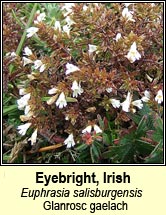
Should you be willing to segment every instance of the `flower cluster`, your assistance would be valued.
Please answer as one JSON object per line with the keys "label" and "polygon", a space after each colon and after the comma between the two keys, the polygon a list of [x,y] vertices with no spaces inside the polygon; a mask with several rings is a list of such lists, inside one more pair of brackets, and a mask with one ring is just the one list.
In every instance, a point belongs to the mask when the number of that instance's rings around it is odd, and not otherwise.
{"label": "flower cluster", "polygon": [[[38,55],[26,46],[24,50],[22,61],[22,65],[29,70],[28,77],[25,88],[20,89],[21,98],[17,100],[18,108],[24,111],[24,115],[20,116],[21,121],[27,122],[23,125],[18,126],[19,133],[24,136],[30,126],[34,129],[30,139],[33,145],[36,141],[37,133],[43,127],[50,130],[54,133],[63,135],[67,137],[64,143],[68,149],[73,147],[83,139],[94,136],[103,132],[98,123],[98,115],[104,117],[106,112],[114,115],[115,119],[120,112],[126,114],[130,112],[134,113],[138,110],[143,108],[145,102],[157,109],[157,104],[161,105],[163,101],[162,84],[155,85],[156,81],[154,71],[158,68],[158,75],[162,70],[158,62],[162,60],[162,54],[157,55],[148,53],[153,52],[152,41],[156,41],[156,49],[160,50],[158,43],[160,37],[155,40],[156,34],[155,29],[158,27],[149,20],[158,18],[157,6],[153,7],[147,3],[150,12],[144,13],[141,18],[139,12],[143,6],[139,4],[124,3],[126,4],[112,3],[112,9],[107,10],[103,4],[87,4],[65,3],[61,8],[61,16],[55,18],[51,24],[47,22],[46,13],[37,11],[33,25],[35,25],[26,30],[28,39],[35,35],[46,43],[48,47],[47,52],[42,55]],[[139,20],[143,20],[149,14],[146,18],[148,24],[144,23],[144,28]],[[150,82],[148,77],[152,76],[155,81]],[[120,17],[117,19],[116,14]]]}

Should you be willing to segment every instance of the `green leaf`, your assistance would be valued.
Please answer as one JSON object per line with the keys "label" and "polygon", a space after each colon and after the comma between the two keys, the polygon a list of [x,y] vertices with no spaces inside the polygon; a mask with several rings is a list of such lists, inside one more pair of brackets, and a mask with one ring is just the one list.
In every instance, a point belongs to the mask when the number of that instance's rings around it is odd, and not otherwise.
{"label": "green leaf", "polygon": [[139,139],[137,140],[136,141],[136,149],[139,153],[140,154],[143,156],[146,156],[151,153],[154,148],[154,146],[147,142]]}
{"label": "green leaf", "polygon": [[103,137],[103,142],[108,145],[112,145],[113,140],[112,142],[112,136],[110,131],[105,131],[105,133],[104,131],[102,135]]}
{"label": "green leaf", "polygon": [[80,145],[75,148],[76,150],[81,151],[85,150],[88,146],[87,145],[83,143],[83,144]]}
{"label": "green leaf", "polygon": [[160,142],[155,148],[151,154],[146,158],[144,163],[154,163],[152,164],[157,163],[155,164],[163,163],[164,159],[163,160],[163,155],[162,142]]}
{"label": "green leaf", "polygon": [[97,117],[99,124],[100,127],[103,131],[104,129],[104,122],[99,114],[98,113]]}
{"label": "green leaf", "polygon": [[7,95],[3,94],[3,107],[5,105],[12,100],[12,97]]}
{"label": "green leaf", "polygon": [[154,141],[158,142],[162,142],[163,144],[163,122],[161,118],[158,118],[156,121],[155,126],[156,128],[152,138],[153,138]]}
{"label": "green leaf", "polygon": [[18,109],[17,105],[15,103],[14,105],[6,106],[3,108],[3,116],[5,116],[12,112],[19,110]]}
{"label": "green leaf", "polygon": [[42,100],[43,101],[47,101],[52,97],[42,97],[41,101]]}
{"label": "green leaf", "polygon": [[144,134],[147,130],[146,122],[147,118],[147,116],[143,116],[141,120],[138,125],[137,130],[138,131],[136,131],[138,136],[143,136]]}
{"label": "green leaf", "polygon": [[143,116],[144,118],[145,116],[147,117],[146,121],[149,126],[151,126],[154,124],[149,121],[152,121],[153,117],[153,112],[149,107],[147,104],[144,104],[143,108],[136,113],[138,114],[128,113],[128,116],[138,125],[140,122]]}
{"label": "green leaf", "polygon": [[154,123],[154,113],[152,112],[150,112],[147,118],[146,122],[148,130],[155,130]]}
{"label": "green leaf", "polygon": [[93,157],[92,162],[93,160],[93,163],[99,158],[100,154],[100,150],[97,148],[99,147],[97,147],[93,144],[92,143],[91,149],[92,153],[91,154]]}
{"label": "green leaf", "polygon": [[10,156],[8,155],[3,155],[3,162],[7,163],[7,162],[10,158]]}
{"label": "green leaf", "polygon": [[103,158],[110,159],[112,159],[112,162],[115,163],[133,163],[134,161],[134,153],[135,149],[133,145],[130,143],[128,143],[128,144],[116,146],[111,146],[109,151],[103,153]]}
{"label": "green leaf", "polygon": [[135,139],[136,137],[135,132],[131,132],[131,133],[126,135],[122,138],[120,140],[120,145],[124,145],[130,143],[134,144],[135,143]]}
{"label": "green leaf", "polygon": [[90,152],[90,148],[89,146],[85,144],[81,144],[81,145],[75,148],[78,152],[79,154],[76,159],[76,163],[90,163],[92,162]]}
{"label": "green leaf", "polygon": [[141,119],[141,116],[138,114],[128,113],[128,116],[138,125]]}
{"label": "green leaf", "polygon": [[78,100],[74,98],[70,97],[66,97],[66,101],[69,102],[78,102]]}
{"label": "green leaf", "polygon": [[135,148],[135,132],[133,132],[129,134],[124,136],[119,142],[119,145],[108,147],[111,149],[103,154],[104,158],[108,158],[112,159],[112,162],[115,163],[133,163],[134,159]]}
{"label": "green leaf", "polygon": [[15,10],[12,10],[12,14],[17,23],[23,28],[26,27],[24,25],[17,16],[14,11]]}

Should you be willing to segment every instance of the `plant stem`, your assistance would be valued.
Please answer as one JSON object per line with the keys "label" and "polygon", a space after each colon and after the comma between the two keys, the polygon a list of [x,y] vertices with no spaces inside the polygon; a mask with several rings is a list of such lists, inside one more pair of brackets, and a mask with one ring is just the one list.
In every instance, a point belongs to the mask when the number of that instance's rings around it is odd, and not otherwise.
{"label": "plant stem", "polygon": [[[44,152],[51,150],[54,150],[58,148],[63,146],[63,143],[61,143],[53,145],[40,148],[37,152]],[[27,154],[31,154],[36,153],[36,152],[28,151]]]}
{"label": "plant stem", "polygon": [[23,28],[26,27],[24,25],[19,19],[16,15],[13,9],[12,12],[13,17],[19,25]]}
{"label": "plant stem", "polygon": [[[26,38],[27,30],[30,26],[33,20],[37,7],[38,3],[35,3],[32,10],[28,21],[22,36],[19,44],[16,51],[16,54],[19,55],[22,49]],[[14,68],[13,64],[12,66],[11,64],[9,68],[10,73],[12,73]]]}

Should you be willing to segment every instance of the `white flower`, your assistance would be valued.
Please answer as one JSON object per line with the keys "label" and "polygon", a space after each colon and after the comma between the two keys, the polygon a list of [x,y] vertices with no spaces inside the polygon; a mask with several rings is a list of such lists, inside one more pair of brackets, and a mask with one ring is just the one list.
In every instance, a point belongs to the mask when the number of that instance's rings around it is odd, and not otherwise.
{"label": "white flower", "polygon": [[146,90],[145,89],[144,95],[148,98],[150,98],[150,92]]}
{"label": "white flower", "polygon": [[35,61],[34,62],[34,68],[37,69],[40,67],[39,71],[42,72],[45,70],[45,64],[43,64],[41,60],[37,60]]}
{"label": "white flower", "polygon": [[29,93],[27,94],[24,95],[24,96],[17,100],[18,108],[18,109],[22,110],[27,104],[28,106],[28,102],[30,98],[31,94]]}
{"label": "white flower", "polygon": [[75,143],[74,139],[73,134],[70,134],[66,140],[64,142],[65,145],[68,145],[65,147],[69,148],[73,147],[75,144]]}
{"label": "white flower", "polygon": [[17,56],[16,52],[11,52],[11,57],[16,57]]}
{"label": "white flower", "polygon": [[59,21],[55,21],[54,27],[56,31],[57,29],[60,33],[61,31],[61,25]]}
{"label": "white flower", "polygon": [[128,7],[124,8],[122,12],[122,16],[128,21],[132,21],[135,22],[135,20],[131,17],[133,17],[132,13],[134,12],[128,10]]}
{"label": "white flower", "polygon": [[58,105],[61,110],[62,108],[67,106],[67,102],[65,98],[65,94],[62,92],[59,96],[59,97],[56,102],[56,106],[58,107]]}
{"label": "white flower", "polygon": [[16,52],[10,52],[6,53],[6,58],[8,56],[12,57],[16,57],[17,56]]}
{"label": "white flower", "polygon": [[21,88],[20,90],[19,88],[19,95],[23,95],[27,94],[26,91],[26,89],[25,88]]}
{"label": "white flower", "polygon": [[70,36],[70,27],[68,25],[64,25],[63,27],[63,31],[69,36]]}
{"label": "white flower", "polygon": [[112,88],[110,87],[111,88],[106,88],[106,90],[109,94],[110,93],[112,92]]}
{"label": "white flower", "polygon": [[24,49],[24,55],[30,56],[31,54],[32,56],[32,52],[31,49],[30,49],[26,46]]}
{"label": "white flower", "polygon": [[123,111],[128,112],[130,111],[131,97],[131,95],[129,91],[126,98],[126,99],[122,104],[121,102],[122,109]]}
{"label": "white flower", "polygon": [[45,69],[46,67],[44,63],[40,68],[39,70],[41,74]]}
{"label": "white flower", "polygon": [[43,65],[42,61],[41,60],[37,60],[35,61],[34,62],[34,68],[37,69]]}
{"label": "white flower", "polygon": [[116,42],[118,42],[118,41],[121,37],[121,33],[117,33],[116,37],[115,38]]}
{"label": "white flower", "polygon": [[156,98],[155,96],[155,101],[159,102],[157,103],[160,104],[163,102],[163,94],[162,90],[159,90],[157,93]]}
{"label": "white flower", "polygon": [[58,89],[54,87],[55,88],[50,89],[48,92],[49,95],[55,94],[58,90]]}
{"label": "white flower", "polygon": [[77,71],[81,70],[76,66],[72,64],[67,63],[66,66],[67,71],[66,69],[66,75],[67,75],[76,71]]}
{"label": "white flower", "polygon": [[44,12],[39,14],[34,22],[35,24],[39,24],[37,23],[44,21],[42,20],[46,20],[45,19],[46,14]]}
{"label": "white flower", "polygon": [[97,135],[97,133],[102,133],[102,131],[99,126],[95,124],[94,127],[94,129]]}
{"label": "white flower", "polygon": [[39,28],[35,27],[31,27],[27,29],[27,36],[28,38],[33,36],[34,34],[38,32]]}
{"label": "white flower", "polygon": [[69,116],[66,116],[65,119],[67,122],[69,120]]}
{"label": "white flower", "polygon": [[65,19],[65,21],[66,21],[68,26],[70,26],[76,23],[69,17],[71,16],[67,16]]}
{"label": "white flower", "polygon": [[[92,129],[92,126],[90,125],[86,127],[86,128],[82,130],[82,133],[91,133]],[[95,124],[93,127],[95,132],[98,133],[102,133],[102,129],[101,131],[100,127]]]}
{"label": "white flower", "polygon": [[83,128],[82,133],[87,133],[85,132],[90,133],[91,133],[92,127],[90,124],[89,126],[87,126],[84,130]]}
{"label": "white flower", "polygon": [[132,102],[132,106],[133,105],[139,108],[140,109],[144,108],[143,107],[143,104],[141,98],[140,100],[136,100]]}
{"label": "white flower", "polygon": [[20,135],[24,136],[26,133],[26,132],[31,125],[33,123],[28,123],[21,125],[16,128],[20,131],[18,131]]}
{"label": "white flower", "polygon": [[70,9],[74,6],[76,5],[73,3],[65,3],[63,7],[61,8],[64,9],[69,10]]}
{"label": "white flower", "polygon": [[87,11],[88,8],[84,3],[83,7],[83,11]]}
{"label": "white flower", "polygon": [[130,5],[134,3],[124,3],[126,8],[127,7]]}
{"label": "white flower", "polygon": [[71,12],[72,14],[72,7],[76,4],[72,3],[65,3],[63,7],[62,6],[62,10],[66,10],[68,12],[64,13],[64,16],[66,16],[70,14]]}
{"label": "white flower", "polygon": [[73,97],[78,97],[79,94],[80,96],[83,92],[83,88],[82,90],[80,83],[78,85],[77,81],[74,81],[71,88],[73,91]]}
{"label": "white flower", "polygon": [[114,108],[119,108],[120,106],[120,101],[116,99],[110,99],[111,103]]}
{"label": "white flower", "polygon": [[24,114],[27,115],[28,115],[29,112],[31,108],[30,109],[30,105],[26,105],[24,110]]}
{"label": "white flower", "polygon": [[136,42],[132,42],[134,43],[132,44],[128,53],[127,56],[126,56],[131,63],[135,62],[135,61],[140,59],[141,57],[140,53],[137,51]]}
{"label": "white flower", "polygon": [[98,3],[94,3],[95,7],[99,7],[99,4]]}
{"label": "white flower", "polygon": [[97,46],[95,45],[88,44],[90,45],[88,45],[89,47],[89,51],[88,49],[89,54],[91,54],[97,50]]}
{"label": "white flower", "polygon": [[31,142],[31,144],[32,146],[35,142],[36,144],[37,134],[37,130],[39,129],[35,129],[35,130],[32,134],[30,138],[28,140],[32,141]]}
{"label": "white flower", "polygon": [[28,64],[33,63],[33,61],[32,60],[25,57],[23,57],[23,66],[24,66]]}
{"label": "white flower", "polygon": [[148,102],[150,99],[150,95],[149,91],[145,90],[144,95],[146,96],[144,96],[140,99],[144,102]]}

